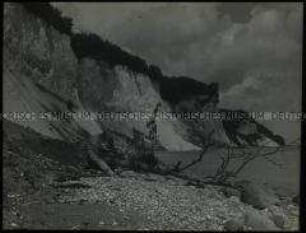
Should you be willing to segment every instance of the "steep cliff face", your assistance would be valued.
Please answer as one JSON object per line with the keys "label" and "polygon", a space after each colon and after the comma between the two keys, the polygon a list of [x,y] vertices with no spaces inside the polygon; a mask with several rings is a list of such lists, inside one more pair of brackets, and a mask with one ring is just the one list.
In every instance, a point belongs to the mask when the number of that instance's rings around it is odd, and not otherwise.
{"label": "steep cliff face", "polygon": [[[70,38],[66,35],[59,32],[41,19],[27,12],[21,5],[14,3],[6,3],[4,13],[4,73],[3,77],[4,89],[4,113],[35,113],[36,118],[32,120],[17,120],[13,117],[9,118],[15,122],[32,128],[38,132],[54,138],[66,140],[72,140],[79,137],[85,131],[93,135],[101,134],[104,128],[119,132],[132,138],[132,129],[135,128],[145,133],[148,119],[103,121],[97,122],[93,120],[79,120],[48,121],[38,116],[43,112],[61,112],[70,111],[68,100],[75,105],[74,112],[86,111],[95,112],[129,112],[152,113],[157,104],[163,102],[159,94],[154,88],[150,80],[147,76],[133,72],[121,66],[111,68],[106,64],[89,58],[85,58],[78,61],[70,45]],[[158,123],[161,140],[166,148],[174,150],[187,149],[196,149],[196,147],[182,139],[182,137],[176,133],[173,124],[165,121]],[[163,108],[170,112],[169,107],[164,103]]]}
{"label": "steep cliff face", "polygon": [[[170,112],[171,108],[166,101],[163,100],[160,95],[153,86],[149,77],[143,74],[133,72],[126,68],[121,66],[117,66],[113,68],[109,68],[107,64],[88,58],[82,58],[79,63],[79,76],[78,80],[80,96],[81,101],[89,112],[100,112],[105,113],[110,112],[115,113],[125,113],[135,114],[134,117],[122,114],[121,118],[117,118],[113,120],[104,120],[98,121],[103,128],[107,128],[124,134],[133,138],[133,128],[146,134],[148,133],[147,124],[157,105],[161,104],[160,112]],[[163,119],[158,119],[157,126],[158,138],[162,146],[170,150],[190,150],[199,148],[184,139],[178,131],[179,127],[183,133],[184,127],[181,127],[179,121],[170,121]],[[143,118],[141,114],[147,114]],[[117,114],[116,117],[121,117]]]}
{"label": "steep cliff face", "polygon": [[60,33],[41,19],[27,12],[23,7],[18,4],[6,3],[4,13],[4,45],[5,65],[14,68],[14,70],[27,75],[36,83],[37,83],[66,100],[74,99],[74,93],[73,88],[76,84],[77,68],[77,60],[70,46],[70,40],[68,36]]}
{"label": "steep cliff face", "polygon": [[[97,58],[89,53],[78,53],[72,44],[71,37],[58,31],[42,19],[26,11],[21,4],[14,3],[4,3],[4,71],[3,75],[4,91],[4,112],[34,112],[38,114],[45,111],[63,112],[72,110],[76,112],[123,112],[152,114],[157,105],[161,106],[158,112],[218,112],[218,88],[215,84],[207,85],[185,77],[174,78],[164,77],[159,70],[151,66],[145,71],[138,67],[138,72],[124,65],[110,63]],[[80,120],[68,119],[60,121],[47,121],[43,119],[32,121],[21,121],[17,122],[48,136],[65,140],[71,140],[82,137],[84,132],[93,135],[98,135],[105,131],[117,132],[128,137],[133,137],[133,128],[147,134],[147,124],[150,118],[143,117],[139,119],[89,120]],[[196,136],[200,134],[205,137],[213,134],[213,139],[221,144],[232,142],[234,137],[230,136],[227,131],[231,131],[231,127],[225,127],[221,121],[205,121],[185,119],[158,119],[157,125],[158,140],[163,147],[169,150],[193,150],[198,149],[202,139]],[[141,64],[143,63],[132,56],[132,60]],[[82,44],[82,38],[76,42]]]}
{"label": "steep cliff face", "polygon": [[[75,88],[78,68],[77,60],[70,46],[70,40],[68,36],[60,33],[41,19],[27,12],[20,4],[14,3],[4,3],[4,41],[3,86],[3,107],[4,113],[9,113],[9,119],[19,124],[32,128],[42,134],[55,138],[66,140],[74,140],[78,138],[78,134],[86,131],[99,133],[101,130],[92,122],[78,122],[71,120],[53,121],[49,121],[40,113],[47,112],[62,112],[69,111],[67,107],[67,101],[77,101]],[[30,113],[32,117],[29,119],[18,119],[14,114]]]}

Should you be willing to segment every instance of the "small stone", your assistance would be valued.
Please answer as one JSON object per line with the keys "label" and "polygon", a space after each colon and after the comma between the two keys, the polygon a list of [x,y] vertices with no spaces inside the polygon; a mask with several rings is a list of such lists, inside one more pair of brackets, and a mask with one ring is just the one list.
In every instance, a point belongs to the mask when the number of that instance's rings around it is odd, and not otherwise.
{"label": "small stone", "polygon": [[285,222],[284,216],[280,215],[273,215],[272,218],[272,220],[276,226],[282,229],[284,228]]}
{"label": "small stone", "polygon": [[277,227],[284,229],[287,224],[289,220],[287,216],[284,211],[284,209],[278,206],[270,206],[269,210],[268,208],[268,213],[270,216],[270,218],[274,223]]}
{"label": "small stone", "polygon": [[248,204],[252,205],[255,208],[260,209],[264,209],[273,204],[275,204],[279,202],[279,200],[275,194],[269,189],[258,184],[253,183],[248,181],[243,181],[238,184],[238,185],[241,190],[241,201]]}
{"label": "small stone", "polygon": [[230,197],[235,196],[239,198],[240,198],[241,194],[241,192],[237,189],[232,188],[228,187],[223,187],[221,190],[221,191],[226,197]]}
{"label": "small stone", "polygon": [[276,230],[278,229],[275,225],[273,221],[268,218],[268,216],[256,211],[249,211],[245,214],[245,218],[244,223],[247,227],[249,227],[253,230],[259,231],[264,230]]}
{"label": "small stone", "polygon": [[224,230],[229,231],[241,231],[245,228],[244,227],[243,221],[242,221],[238,219],[231,219],[225,222],[223,228],[224,226]]}
{"label": "small stone", "polygon": [[17,227],[19,226],[15,223],[11,223],[11,226],[13,227]]}

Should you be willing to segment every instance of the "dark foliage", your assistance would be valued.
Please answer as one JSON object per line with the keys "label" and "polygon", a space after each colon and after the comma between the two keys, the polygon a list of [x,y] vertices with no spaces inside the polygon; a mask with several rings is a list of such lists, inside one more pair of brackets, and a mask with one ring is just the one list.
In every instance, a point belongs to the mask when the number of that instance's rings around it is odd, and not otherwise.
{"label": "dark foliage", "polygon": [[161,81],[164,77],[159,67],[158,67],[154,65],[149,65],[147,71],[146,69],[146,73],[152,80],[157,81]]}
{"label": "dark foliage", "polygon": [[116,65],[120,65],[128,67],[132,71],[139,73],[145,73],[148,68],[146,62],[142,59],[128,53],[123,50],[119,47],[113,44],[108,41],[104,40],[97,35],[92,33],[87,34],[85,33],[78,34],[74,34],[71,38],[71,45],[78,59],[85,57],[89,57],[93,59],[103,61],[108,63],[112,68]]}
{"label": "dark foliage", "polygon": [[261,133],[266,135],[270,137],[271,139],[272,137],[274,141],[280,145],[285,145],[285,141],[283,137],[282,136],[273,134],[273,132],[269,130],[262,125],[260,125],[260,124],[256,122],[257,126],[257,130]]}
{"label": "dark foliage", "polygon": [[72,19],[61,15],[61,12],[52,6],[47,2],[23,2],[25,3],[21,3],[27,11],[43,19],[48,25],[52,26],[60,32],[63,33],[70,35],[72,34]]}
{"label": "dark foliage", "polygon": [[[264,136],[269,138],[275,142],[279,145],[285,145],[285,141],[283,137],[279,136],[280,135],[273,134],[273,132],[264,126],[258,123],[254,118],[250,117],[249,117],[248,113],[242,110],[236,110],[220,109],[220,113],[227,114],[235,113],[238,115],[232,115],[232,118],[228,118],[223,120],[222,123],[228,137],[232,139],[237,145],[241,145],[237,137],[238,136],[242,138],[247,141],[250,145],[256,144],[256,140],[260,139],[261,135],[265,135]],[[240,128],[242,122],[248,122],[256,125],[256,128],[258,133],[254,134],[244,135],[239,133],[239,126]]]}
{"label": "dark foliage", "polygon": [[164,77],[164,78],[160,80],[160,92],[163,99],[165,99],[174,104],[182,100],[188,100],[188,98],[198,95],[212,95],[218,92],[218,85],[217,83],[213,83],[209,85],[203,83],[192,79],[187,77],[171,77],[173,78]]}
{"label": "dark foliage", "polygon": [[118,65],[121,65],[126,67],[133,72],[137,73],[141,73],[150,77],[151,80],[157,82],[159,85],[162,98],[171,103],[175,104],[183,99],[187,99],[195,95],[211,95],[218,92],[218,85],[214,83],[210,85],[205,84],[187,77],[168,77],[163,75],[159,67],[149,64],[144,60],[123,50],[118,46],[108,41],[103,39],[97,35],[92,33],[84,33],[72,34],[72,19],[62,16],[60,11],[53,7],[47,2],[24,2],[23,5],[27,11],[43,19],[50,25],[62,33],[70,35],[71,41],[71,46],[78,59],[86,57],[105,62],[111,67]]}
{"label": "dark foliage", "polygon": [[154,65],[149,65],[142,59],[136,56],[130,54],[123,50],[119,47],[105,40],[101,39],[98,35],[90,33],[91,34],[82,33],[78,34],[74,34],[71,38],[71,45],[78,59],[86,57],[106,62],[111,68],[117,65],[121,65],[127,67],[132,71],[137,73],[141,73],[149,76],[152,81],[158,81],[162,98],[172,103],[178,102],[191,96],[218,93],[218,85],[214,83],[207,85],[203,83],[187,77],[168,77],[164,76],[159,68]]}

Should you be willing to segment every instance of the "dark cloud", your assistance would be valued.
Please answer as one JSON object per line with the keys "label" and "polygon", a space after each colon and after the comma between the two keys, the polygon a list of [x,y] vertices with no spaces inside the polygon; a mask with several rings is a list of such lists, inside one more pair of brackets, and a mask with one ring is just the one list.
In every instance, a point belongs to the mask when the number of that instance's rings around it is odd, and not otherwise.
{"label": "dark cloud", "polygon": [[298,3],[55,3],[65,14],[74,18],[75,30],[85,30],[94,32],[111,41],[161,67],[164,73],[170,75],[185,75],[204,82],[219,82],[221,90],[221,105],[230,108],[242,108],[246,110],[267,111],[299,111],[301,104],[301,67],[302,45],[302,4]]}

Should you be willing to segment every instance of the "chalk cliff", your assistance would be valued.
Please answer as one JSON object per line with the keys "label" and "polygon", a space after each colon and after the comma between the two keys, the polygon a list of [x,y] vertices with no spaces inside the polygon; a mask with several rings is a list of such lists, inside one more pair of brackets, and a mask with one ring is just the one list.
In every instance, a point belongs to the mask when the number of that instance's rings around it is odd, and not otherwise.
{"label": "chalk cliff", "polygon": [[[98,135],[104,132],[116,132],[129,138],[133,138],[133,128],[147,134],[147,124],[150,118],[143,118],[139,120],[97,120],[64,119],[59,121],[51,121],[42,116],[44,112],[65,112],[72,111],[79,113],[86,111],[91,113],[106,112],[153,113],[156,106],[160,105],[159,112],[218,112],[218,84],[205,84],[186,77],[165,77],[157,67],[147,64],[108,42],[103,44],[94,51],[90,50],[91,43],[85,40],[88,36],[60,32],[56,27],[27,9],[22,4],[14,3],[4,3],[4,35],[3,100],[4,111],[9,119],[19,124],[29,127],[46,136],[63,140],[73,141],[89,135]],[[207,121],[183,119],[160,119],[156,121],[158,142],[163,148],[170,150],[198,150],[203,138],[211,137],[220,145],[228,143],[243,144],[255,144],[265,141],[280,143],[271,132],[255,122],[250,122],[232,127],[233,123],[218,121]],[[17,120],[11,117],[13,112],[33,113],[34,120]],[[255,137],[250,137],[246,140],[242,135],[251,134],[246,130],[241,129],[250,128],[255,125]],[[204,137],[199,138],[199,134]]]}

